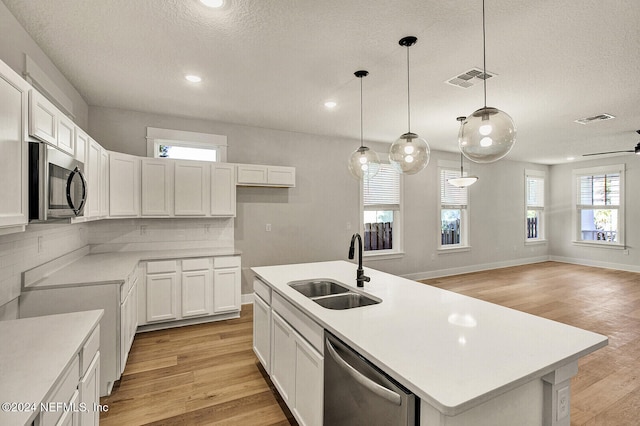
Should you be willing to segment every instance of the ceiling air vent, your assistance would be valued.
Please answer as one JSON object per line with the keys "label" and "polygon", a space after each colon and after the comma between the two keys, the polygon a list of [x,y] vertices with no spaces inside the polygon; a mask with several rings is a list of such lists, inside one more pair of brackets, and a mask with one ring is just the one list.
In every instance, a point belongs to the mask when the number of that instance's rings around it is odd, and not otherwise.
{"label": "ceiling air vent", "polygon": [[609,120],[614,118],[616,117],[610,114],[603,113],[598,115],[593,116],[579,119],[575,120],[576,123],[582,124],[584,125],[599,121],[604,121]]}
{"label": "ceiling air vent", "polygon": [[492,73],[483,73],[482,69],[473,68],[465,72],[449,79],[444,82],[454,86],[465,88],[471,87],[476,84],[481,83],[484,79],[488,79],[497,75],[498,74]]}

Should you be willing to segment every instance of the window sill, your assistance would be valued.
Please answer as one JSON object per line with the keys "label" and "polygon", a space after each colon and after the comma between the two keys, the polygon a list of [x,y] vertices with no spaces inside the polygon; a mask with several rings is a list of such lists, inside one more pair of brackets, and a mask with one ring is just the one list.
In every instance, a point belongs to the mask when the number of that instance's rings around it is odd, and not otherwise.
{"label": "window sill", "polygon": [[572,244],[579,246],[599,248],[617,250],[624,250],[628,248],[624,245],[620,244],[605,243],[594,241],[595,242],[581,241],[572,241]]}
{"label": "window sill", "polygon": [[438,254],[445,254],[462,252],[466,252],[470,251],[471,247],[472,246],[458,246],[454,247],[441,247],[437,248]]}
{"label": "window sill", "polygon": [[382,260],[402,258],[405,253],[401,251],[395,252],[372,253],[363,253],[363,261],[367,261]]}
{"label": "window sill", "polygon": [[530,240],[525,240],[524,244],[526,245],[524,246],[531,245],[540,245],[547,244],[548,241],[545,239],[528,239]]}

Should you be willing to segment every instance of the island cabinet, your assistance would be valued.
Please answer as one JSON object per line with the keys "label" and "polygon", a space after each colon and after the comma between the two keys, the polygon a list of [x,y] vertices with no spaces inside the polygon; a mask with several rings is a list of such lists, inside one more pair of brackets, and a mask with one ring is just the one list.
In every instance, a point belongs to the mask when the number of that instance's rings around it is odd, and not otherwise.
{"label": "island cabinet", "polygon": [[143,269],[147,272],[139,291],[139,312],[138,319],[143,331],[238,317],[241,307],[241,297],[240,256],[217,256],[213,257],[178,259],[143,262]]}
{"label": "island cabinet", "polygon": [[[2,183],[0,187],[0,235],[15,232],[24,231],[28,221],[28,159],[27,128],[28,112],[27,114],[29,86],[23,79],[5,64],[0,61],[0,120],[0,147],[2,154],[0,158],[0,179]],[[0,300],[1,305],[4,300]]]}
{"label": "island cabinet", "polygon": [[322,327],[296,308],[277,293],[272,293],[269,287],[256,278],[254,282],[254,340],[253,349],[278,391],[298,422],[304,425],[322,425],[324,363],[322,347],[323,331]]}

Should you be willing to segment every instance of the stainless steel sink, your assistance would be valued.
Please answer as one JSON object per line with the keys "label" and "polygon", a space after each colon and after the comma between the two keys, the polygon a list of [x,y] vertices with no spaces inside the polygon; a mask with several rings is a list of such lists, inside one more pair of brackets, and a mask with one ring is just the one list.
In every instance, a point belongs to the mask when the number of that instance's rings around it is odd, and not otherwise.
{"label": "stainless steel sink", "polygon": [[350,292],[337,295],[314,299],[315,302],[324,307],[329,309],[340,310],[372,305],[381,302],[379,301],[359,293]]}
{"label": "stainless steel sink", "polygon": [[381,302],[381,300],[359,292],[333,280],[323,279],[318,279],[314,280],[294,281],[287,285],[309,298],[318,304],[328,309],[341,310],[371,305],[376,304]]}
{"label": "stainless steel sink", "polygon": [[300,281],[289,283],[290,286],[307,297],[312,298],[336,294],[345,293],[349,291],[348,288],[341,285],[334,281],[328,280],[313,280],[311,281]]}

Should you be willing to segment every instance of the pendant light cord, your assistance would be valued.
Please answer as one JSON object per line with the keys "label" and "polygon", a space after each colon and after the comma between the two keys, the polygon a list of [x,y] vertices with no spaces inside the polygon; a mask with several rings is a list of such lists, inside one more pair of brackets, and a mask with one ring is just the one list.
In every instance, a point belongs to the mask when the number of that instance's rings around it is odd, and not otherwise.
{"label": "pendant light cord", "polygon": [[363,137],[363,86],[362,77],[360,77],[360,93],[360,99],[361,103],[360,108],[361,130],[361,144],[360,148],[364,148]]}
{"label": "pendant light cord", "polygon": [[482,0],[482,11],[483,33],[483,75],[484,97],[484,107],[487,108],[486,93],[486,81],[487,77],[486,70],[486,43],[485,8],[485,0]]}
{"label": "pendant light cord", "polygon": [[409,56],[409,50],[410,46],[407,46],[407,94],[408,116],[408,133],[411,133],[410,126],[411,122],[410,109],[410,77]]}

